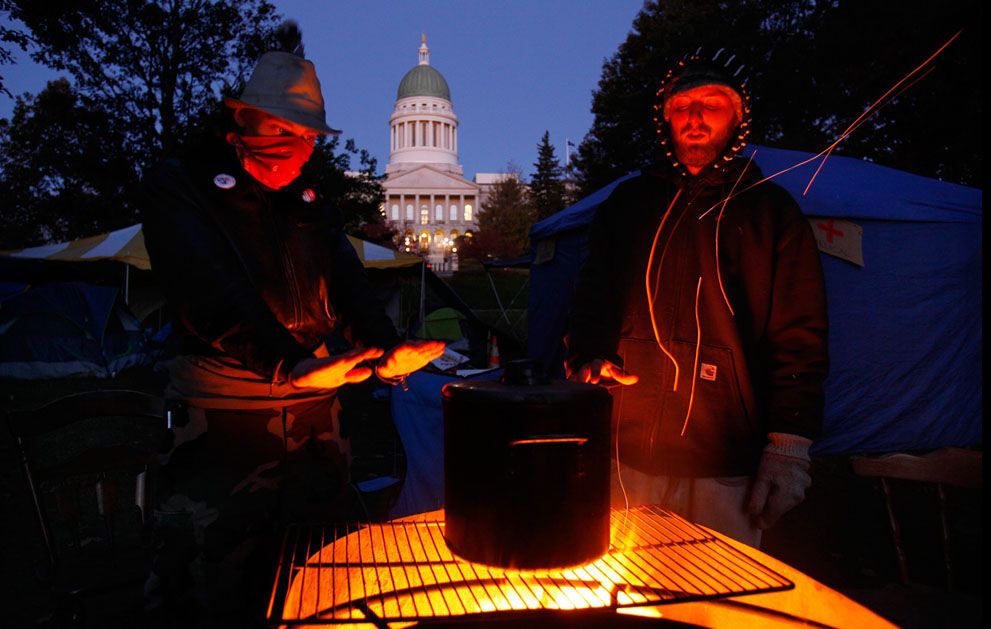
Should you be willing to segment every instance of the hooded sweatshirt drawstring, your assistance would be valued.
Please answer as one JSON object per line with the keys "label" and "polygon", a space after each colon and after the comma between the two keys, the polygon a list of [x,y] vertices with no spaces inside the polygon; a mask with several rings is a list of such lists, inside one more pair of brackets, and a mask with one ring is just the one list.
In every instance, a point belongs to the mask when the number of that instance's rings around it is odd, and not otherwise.
{"label": "hooded sweatshirt drawstring", "polygon": [[[735,313],[729,300],[725,290],[721,274],[721,267],[719,253],[719,230],[722,218],[729,200],[734,196],[736,189],[756,155],[756,148],[731,188],[729,193],[723,200],[721,204],[721,208],[716,220],[715,233],[715,263],[718,283],[720,290],[731,316],[735,317]],[[708,211],[699,216],[700,221]]]}
{"label": "hooded sweatshirt drawstring", "polygon": [[701,274],[698,279],[695,301],[695,316],[697,336],[691,383],[689,402],[680,436],[684,436],[687,429],[690,418],[694,400],[695,386],[698,378],[700,347],[701,345],[701,325],[699,313],[700,292],[702,280]]}
{"label": "hooded sweatshirt drawstring", "polygon": [[[661,341],[659,332],[654,313],[654,306],[656,298],[656,292],[652,294],[651,287],[651,272],[656,248],[660,234],[672,210],[683,190],[679,189],[669,204],[655,233],[651,248],[645,275],[645,285],[652,328],[657,343],[661,350],[673,363],[675,370],[674,382],[672,391],[677,391],[677,385],[679,377],[679,366],[677,361],[672,354],[668,352]],[[658,279],[660,276],[660,269],[658,269]]]}

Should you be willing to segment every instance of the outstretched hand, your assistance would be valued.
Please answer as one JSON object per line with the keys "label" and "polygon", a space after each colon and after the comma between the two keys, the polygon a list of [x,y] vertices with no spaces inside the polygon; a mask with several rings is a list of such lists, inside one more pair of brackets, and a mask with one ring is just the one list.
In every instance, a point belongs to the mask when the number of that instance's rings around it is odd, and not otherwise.
{"label": "outstretched hand", "polygon": [[404,376],[425,366],[430,362],[443,355],[445,348],[445,343],[433,340],[411,340],[402,343],[391,350],[382,357],[376,368],[377,373],[381,378],[390,379]]}
{"label": "outstretched hand", "polygon": [[321,358],[310,358],[302,360],[295,366],[290,375],[289,381],[292,386],[299,388],[309,388],[330,389],[337,388],[345,384],[357,383],[368,379],[373,373],[372,368],[367,366],[359,366],[363,361],[373,360],[382,356],[384,352],[378,348],[359,348],[337,355]]}
{"label": "outstretched hand", "polygon": [[622,385],[631,385],[637,383],[640,378],[636,375],[628,373],[620,367],[606,360],[600,359],[595,359],[580,366],[573,372],[568,375],[568,380],[585,383],[598,384],[602,381],[611,380]]}

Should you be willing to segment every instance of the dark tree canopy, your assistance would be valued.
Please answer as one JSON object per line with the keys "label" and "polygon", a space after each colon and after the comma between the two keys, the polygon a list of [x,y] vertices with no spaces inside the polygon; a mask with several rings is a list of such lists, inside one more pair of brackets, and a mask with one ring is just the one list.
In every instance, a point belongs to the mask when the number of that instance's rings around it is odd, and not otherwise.
{"label": "dark tree canopy", "polygon": [[[0,198],[5,199],[0,222],[2,246],[12,248],[48,241],[82,237],[132,224],[137,219],[126,194],[145,169],[167,155],[179,152],[217,119],[220,96],[237,94],[261,53],[280,46],[275,26],[282,20],[268,0],[0,0],[0,10],[7,10],[26,25],[35,60],[68,76],[52,84],[40,95],[19,98],[11,120],[0,122]],[[358,235],[381,241],[390,238],[378,210],[382,194],[372,158],[348,140],[342,152],[337,139],[322,141],[307,169],[345,213],[346,227]],[[359,177],[346,176],[354,157]]]}
{"label": "dark tree canopy", "polygon": [[[376,175],[377,161],[364,149],[358,149],[353,139],[345,140],[343,151],[338,152],[341,139],[337,136],[324,136],[318,139],[313,155],[303,169],[304,175],[313,177],[316,183],[341,211],[345,220],[344,229],[351,235],[380,244],[391,245],[396,237],[395,231],[385,224],[382,207],[384,196],[380,175]],[[352,165],[352,158],[357,158],[357,165]]]}
{"label": "dark tree canopy", "polygon": [[[12,64],[15,58],[8,45],[17,46],[22,52],[27,50],[27,35],[20,31],[0,24],[0,66]],[[0,20],[9,16],[13,6],[12,0],[0,0]],[[4,78],[0,74],[0,95],[5,95],[10,97],[11,93],[4,87]]]}
{"label": "dark tree canopy", "polygon": [[140,163],[142,154],[155,157],[176,147],[176,139],[186,133],[215,103],[219,90],[241,83],[259,55],[266,49],[279,18],[272,4],[264,0],[45,0],[14,0],[14,15],[29,28],[35,50],[31,55],[36,61],[54,69],[68,73],[86,105],[103,109],[112,122],[128,130],[128,149]]}
{"label": "dark tree canopy", "polygon": [[533,208],[535,220],[539,221],[561,210],[566,205],[565,198],[565,186],[562,178],[563,170],[555,154],[555,150],[549,139],[549,131],[545,131],[538,146],[538,158],[534,165],[535,170],[530,183],[530,200]]}
{"label": "dark tree canopy", "polygon": [[0,120],[0,190],[3,201],[0,235],[0,249],[23,247],[28,243],[60,240],[132,224],[136,219],[132,211],[124,210],[127,184],[137,178],[137,168],[117,149],[123,140],[122,134],[102,113],[85,106],[65,78],[50,82],[37,96],[18,97],[11,119]]}
{"label": "dark tree canopy", "polygon": [[[575,160],[583,192],[588,193],[626,173],[656,161],[661,155],[652,119],[653,98],[662,74],[681,57],[701,46],[710,51],[726,48],[747,64],[748,84],[753,100],[753,143],[817,152],[829,145],[860,113],[961,28],[964,34],[935,61],[932,71],[893,100],[838,147],[835,154],[864,158],[908,171],[972,185],[981,183],[981,90],[975,86],[981,75],[981,5],[975,0],[893,4],[879,0],[735,0],[649,0],[635,19],[630,35],[604,67],[592,107],[595,118]],[[962,125],[958,113],[969,112],[968,123]]]}
{"label": "dark tree canopy", "polygon": [[463,255],[480,259],[510,258],[522,255],[528,250],[529,230],[534,221],[532,206],[527,197],[527,190],[519,168],[513,164],[509,164],[506,171],[509,175],[495,185],[485,205],[478,213],[478,231],[472,239],[462,245]]}

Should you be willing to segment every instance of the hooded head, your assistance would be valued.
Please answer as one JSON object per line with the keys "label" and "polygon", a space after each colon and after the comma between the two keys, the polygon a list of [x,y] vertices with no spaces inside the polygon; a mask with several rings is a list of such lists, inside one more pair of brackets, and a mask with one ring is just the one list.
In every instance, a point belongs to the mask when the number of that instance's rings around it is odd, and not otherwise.
{"label": "hooded head", "polygon": [[750,127],[750,104],[742,65],[734,64],[735,55],[727,54],[721,49],[709,58],[699,51],[682,59],[667,72],[656,95],[654,120],[666,155],[683,174],[694,174],[710,164],[717,169],[730,160],[745,146],[745,139]]}

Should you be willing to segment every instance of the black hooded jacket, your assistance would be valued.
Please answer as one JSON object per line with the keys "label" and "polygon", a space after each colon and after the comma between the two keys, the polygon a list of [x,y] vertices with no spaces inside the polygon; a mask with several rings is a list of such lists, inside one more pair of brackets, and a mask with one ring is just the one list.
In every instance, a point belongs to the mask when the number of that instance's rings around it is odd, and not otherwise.
{"label": "black hooded jacket", "polygon": [[232,357],[246,369],[279,384],[300,360],[311,357],[324,338],[338,327],[344,325],[355,343],[387,349],[399,342],[396,331],[373,294],[362,265],[343,230],[340,218],[301,178],[277,192],[264,187],[243,170],[232,147],[220,137],[210,137],[184,159],[166,160],[144,178],[139,194],[145,242],[156,275],[184,333],[184,354]]}
{"label": "black hooded jacket", "polygon": [[[737,157],[716,170],[711,165],[692,178],[672,168],[655,169],[622,183],[599,208],[591,228],[589,256],[579,276],[568,336],[568,364],[572,369],[594,358],[607,358],[640,377],[636,385],[614,387],[613,417],[620,461],[648,473],[700,477],[754,474],[769,431],[817,437],[823,412],[823,382],[828,370],[826,305],[822,271],[812,229],[787,191],[768,181],[754,186],[761,176],[755,165]],[[653,308],[648,303],[648,287],[654,299]]]}

